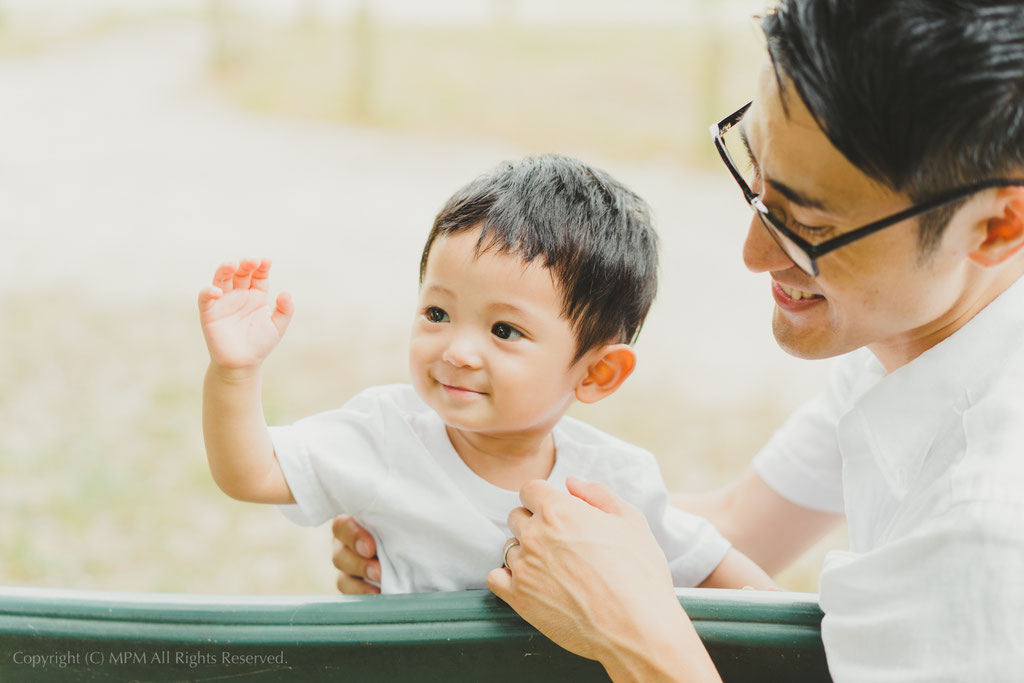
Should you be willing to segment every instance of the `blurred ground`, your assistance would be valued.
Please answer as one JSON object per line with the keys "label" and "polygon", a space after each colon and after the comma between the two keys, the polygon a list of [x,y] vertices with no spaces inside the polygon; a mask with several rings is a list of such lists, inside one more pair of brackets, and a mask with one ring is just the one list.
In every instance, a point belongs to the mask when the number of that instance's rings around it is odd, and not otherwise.
{"label": "blurred ground", "polygon": [[[209,480],[200,432],[199,401],[206,356],[194,309],[194,296],[220,261],[265,254],[275,260],[272,286],[292,291],[298,312],[285,340],[266,365],[265,405],[270,421],[285,421],[335,406],[367,384],[404,380],[406,328],[413,312],[419,251],[434,214],[451,191],[500,160],[544,150],[578,154],[623,180],[652,203],[663,240],[662,288],[638,345],[640,368],[617,396],[573,414],[656,452],[672,489],[697,490],[721,484],[739,472],[786,415],[820,386],[827,365],[791,360],[774,346],[768,323],[772,306],[766,277],[747,274],[738,256],[749,215],[733,183],[685,136],[667,137],[666,150],[657,150],[658,132],[672,125],[663,110],[699,82],[668,83],[650,74],[656,53],[638,46],[638,67],[623,61],[633,105],[625,108],[613,74],[606,74],[607,91],[580,83],[565,90],[564,102],[549,94],[602,58],[592,51],[609,34],[582,32],[562,76],[543,75],[554,41],[513,46],[512,54],[527,53],[525,76],[499,71],[511,94],[482,98],[479,118],[465,102],[474,67],[469,34],[395,27],[382,44],[407,46],[382,53],[370,111],[332,110],[315,97],[298,107],[299,93],[319,91],[290,84],[330,42],[298,49],[292,28],[272,34],[258,25],[227,37],[207,15],[114,27],[52,42],[10,41],[0,65],[0,413],[0,516],[0,583],[156,591],[306,593],[332,591],[328,531],[294,528],[272,509],[230,501]],[[812,556],[781,579],[790,588],[815,591],[819,559]],[[730,76],[726,109],[744,102],[748,91]],[[399,75],[417,60],[431,64],[422,80]],[[436,79],[456,72],[447,104]],[[691,111],[679,125],[707,129]],[[414,101],[424,102],[420,117],[404,114]],[[606,132],[614,120],[623,120],[621,138]],[[288,54],[294,61],[278,74],[270,73]],[[550,101],[556,111],[547,120],[538,114]]]}

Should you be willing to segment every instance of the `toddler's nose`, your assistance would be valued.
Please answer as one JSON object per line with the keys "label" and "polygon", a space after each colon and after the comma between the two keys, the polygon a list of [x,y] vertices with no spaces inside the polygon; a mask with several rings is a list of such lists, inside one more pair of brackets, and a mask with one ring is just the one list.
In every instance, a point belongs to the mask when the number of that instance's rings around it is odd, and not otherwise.
{"label": "toddler's nose", "polygon": [[456,367],[467,367],[474,368],[478,367],[482,364],[477,341],[469,334],[462,334],[455,337],[446,348],[441,358],[447,363]]}

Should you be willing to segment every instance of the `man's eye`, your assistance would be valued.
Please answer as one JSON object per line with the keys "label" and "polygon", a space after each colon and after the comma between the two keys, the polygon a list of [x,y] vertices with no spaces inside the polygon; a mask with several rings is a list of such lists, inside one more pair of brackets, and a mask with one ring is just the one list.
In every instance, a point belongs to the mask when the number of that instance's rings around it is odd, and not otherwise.
{"label": "man's eye", "polygon": [[522,338],[523,334],[517,329],[506,323],[496,323],[492,328],[492,334],[503,340],[509,340]]}
{"label": "man's eye", "polygon": [[744,148],[747,161],[747,165],[743,174],[746,178],[749,187],[754,193],[759,194],[761,181],[759,168],[748,148]]}
{"label": "man's eye", "polygon": [[430,306],[425,309],[424,315],[427,320],[433,323],[443,323],[449,321],[449,317],[446,311],[438,307]]}
{"label": "man's eye", "polygon": [[803,235],[813,242],[820,241],[829,237],[834,229],[832,226],[809,226],[789,218],[787,224],[793,231]]}

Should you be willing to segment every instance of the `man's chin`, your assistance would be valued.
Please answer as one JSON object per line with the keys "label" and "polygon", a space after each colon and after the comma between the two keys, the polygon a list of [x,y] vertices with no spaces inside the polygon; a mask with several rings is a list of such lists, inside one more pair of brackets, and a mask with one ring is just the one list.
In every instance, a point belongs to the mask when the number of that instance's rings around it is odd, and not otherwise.
{"label": "man's chin", "polygon": [[773,329],[773,335],[779,347],[790,356],[806,360],[819,360],[836,357],[854,350],[859,346],[840,343],[823,335],[811,333],[800,334],[789,328],[774,324]]}

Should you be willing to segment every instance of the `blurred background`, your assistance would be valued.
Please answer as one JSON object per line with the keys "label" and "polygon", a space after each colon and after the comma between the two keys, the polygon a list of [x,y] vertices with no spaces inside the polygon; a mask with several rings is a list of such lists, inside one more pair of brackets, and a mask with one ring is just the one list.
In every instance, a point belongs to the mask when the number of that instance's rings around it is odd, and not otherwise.
{"label": "blurred background", "polygon": [[[455,189],[500,161],[546,151],[576,155],[613,174],[651,202],[663,241],[662,284],[638,345],[639,370],[613,398],[571,413],[657,453],[671,490],[705,490],[734,478],[791,410],[822,387],[828,363],[792,360],[774,345],[769,324],[772,305],[767,276],[747,273],[739,257],[750,213],[710,144],[707,126],[748,100],[763,47],[752,16],[764,10],[763,0],[435,0],[422,4],[398,0],[121,0],[0,0],[0,518],[0,584],[211,593],[332,593],[329,528],[295,528],[272,508],[230,501],[211,483],[199,425],[201,384],[207,360],[194,300],[219,263],[253,255],[274,258],[271,288],[291,290],[298,311],[285,339],[265,365],[264,406],[273,424],[337,406],[366,385],[406,380],[406,333],[415,309],[418,257],[434,214]],[[815,591],[823,549],[846,544],[841,532],[780,578],[788,589]]]}

